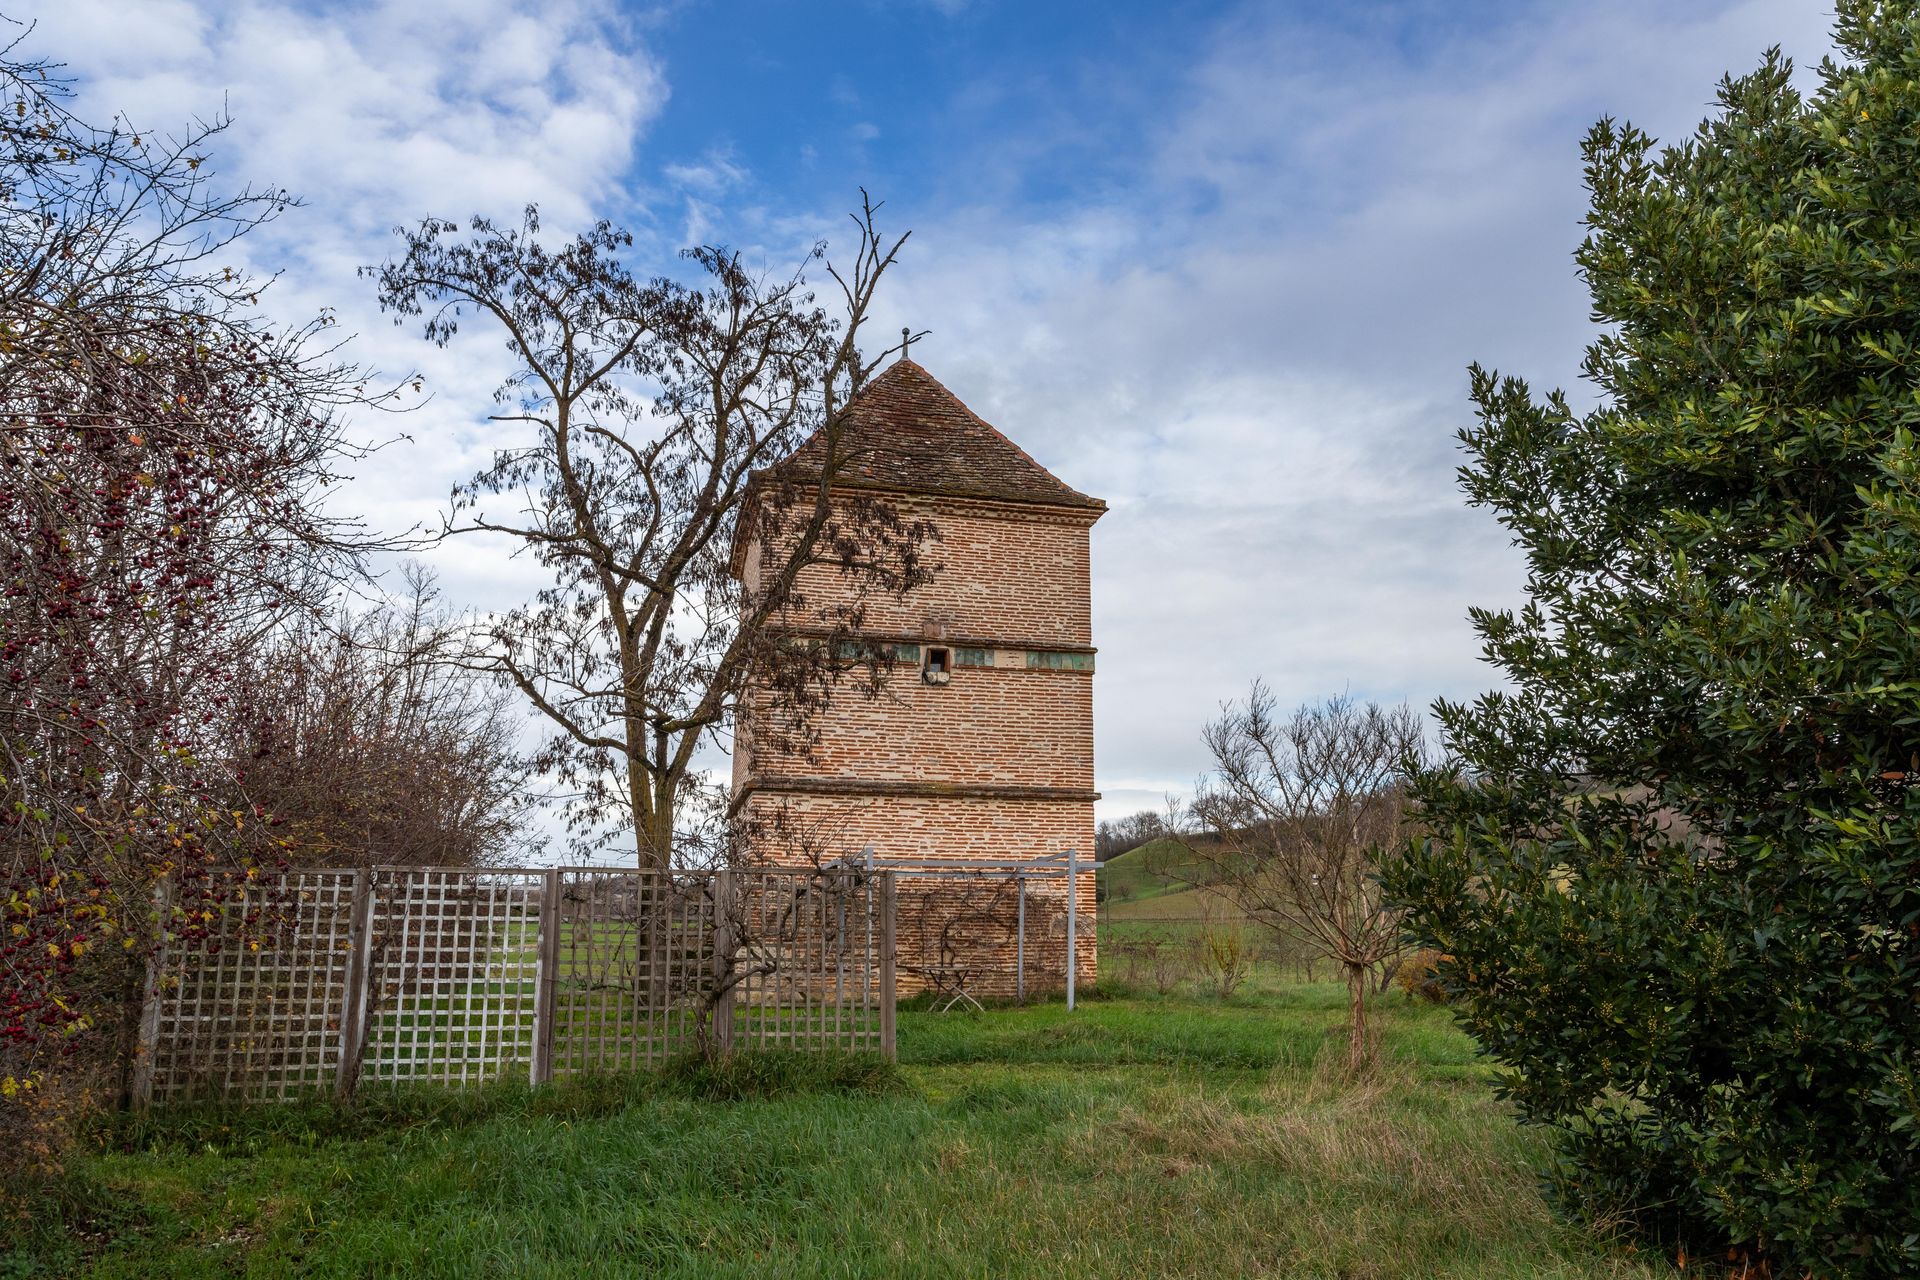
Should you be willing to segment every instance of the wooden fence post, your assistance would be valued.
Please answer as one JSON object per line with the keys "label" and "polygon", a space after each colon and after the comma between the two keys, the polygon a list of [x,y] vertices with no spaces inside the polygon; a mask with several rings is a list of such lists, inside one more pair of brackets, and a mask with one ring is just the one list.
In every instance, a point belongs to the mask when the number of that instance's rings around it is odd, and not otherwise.
{"label": "wooden fence post", "polygon": [[873,847],[870,843],[863,849],[862,856],[866,889],[865,900],[866,907],[865,918],[865,950],[868,981],[872,981],[875,941],[874,934],[877,886],[874,880],[875,868],[875,856]]}
{"label": "wooden fence post", "polygon": [[723,870],[714,873],[713,978],[716,990],[712,1004],[710,1033],[716,1050],[722,1055],[730,1054],[733,1042],[734,1000],[733,971],[736,937],[734,911],[733,872]]}
{"label": "wooden fence post", "polygon": [[560,913],[562,889],[561,872],[556,868],[544,872],[537,930],[536,977],[533,1056],[530,1071],[532,1084],[536,1086],[551,1081],[553,1074],[552,1055],[555,1030],[555,996],[561,927]]}
{"label": "wooden fence post", "polygon": [[355,869],[349,931],[349,956],[340,1022],[339,1053],[335,1085],[336,1099],[349,1099],[357,1088],[368,1010],[368,991],[371,969],[369,952],[373,890],[371,873],[365,868]]}
{"label": "wooden fence post", "polygon": [[896,873],[890,870],[881,873],[880,882],[881,902],[880,983],[881,987],[880,1028],[882,1052],[888,1060],[897,1060],[896,1035]]}
{"label": "wooden fence post", "polygon": [[155,941],[148,958],[131,1091],[133,1106],[143,1110],[150,1105],[154,1084],[160,1015],[167,958],[166,937],[171,905],[171,881],[163,876],[154,885],[153,898],[157,928]]}

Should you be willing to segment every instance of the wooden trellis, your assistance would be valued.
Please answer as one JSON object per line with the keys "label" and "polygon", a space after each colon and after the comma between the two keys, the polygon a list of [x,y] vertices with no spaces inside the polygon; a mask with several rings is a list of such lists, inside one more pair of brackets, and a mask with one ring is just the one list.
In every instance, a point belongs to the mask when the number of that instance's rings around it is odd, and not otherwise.
{"label": "wooden trellis", "polygon": [[1080,959],[1093,954],[1096,919],[1079,912],[1082,880],[1102,865],[1082,859],[1074,848],[1042,857],[929,857],[877,856],[871,845],[859,854],[827,864],[832,869],[859,869],[868,875],[891,875],[911,885],[912,906],[900,928],[913,936],[901,946],[910,954],[902,967],[946,1008],[962,1002],[978,1005],[977,992],[1027,999],[1030,970],[1043,982],[1060,981],[1069,1011],[1076,1006]]}
{"label": "wooden trellis", "polygon": [[538,930],[543,883],[540,873],[413,868],[377,870],[372,876],[366,945],[364,1039],[359,1056],[360,1077],[368,1082],[466,1084],[499,1077],[531,1063],[537,1034]]}
{"label": "wooden trellis", "polygon": [[702,1048],[766,1047],[894,1053],[893,878],[856,869],[645,872],[614,869],[388,868],[291,871],[252,883],[205,922],[208,939],[155,954],[150,967],[134,1093],[140,1103],[204,1096],[284,1097],[329,1088],[342,1095],[375,1084],[469,1084],[525,1072],[534,1083],[577,1073],[631,1069]]}
{"label": "wooden trellis", "polygon": [[[340,1014],[351,992],[353,914],[356,898],[357,872],[324,870],[291,873],[244,884],[233,901],[190,924],[204,928],[205,937],[156,955],[151,964],[133,1087],[137,1098],[174,1098],[193,1093],[244,1091],[257,1096],[280,1098],[334,1085],[340,1071]],[[163,911],[172,910],[170,887],[163,883],[157,897]]]}

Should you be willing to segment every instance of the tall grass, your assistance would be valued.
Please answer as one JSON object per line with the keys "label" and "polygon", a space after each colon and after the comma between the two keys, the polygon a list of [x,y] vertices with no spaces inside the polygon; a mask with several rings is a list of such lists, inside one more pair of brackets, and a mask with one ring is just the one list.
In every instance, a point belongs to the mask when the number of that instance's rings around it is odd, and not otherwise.
{"label": "tall grass", "polygon": [[903,1013],[899,1068],[869,1060],[743,1056],[718,1069],[685,1062],[658,1076],[581,1081],[537,1092],[506,1085],[464,1094],[371,1094],[349,1109],[312,1106],[163,1113],[102,1128],[63,1189],[41,1196],[0,1259],[0,1276],[1042,1276],[1645,1277],[1667,1272],[1554,1222],[1536,1191],[1531,1166],[1543,1152],[1492,1100],[1482,1065],[1442,1011],[1391,996],[1382,1002],[1383,1067],[1358,1081],[1339,1072],[1340,989],[1289,986],[1259,975],[1233,999],[1104,991],[1070,1015],[1057,1003],[976,1013]]}

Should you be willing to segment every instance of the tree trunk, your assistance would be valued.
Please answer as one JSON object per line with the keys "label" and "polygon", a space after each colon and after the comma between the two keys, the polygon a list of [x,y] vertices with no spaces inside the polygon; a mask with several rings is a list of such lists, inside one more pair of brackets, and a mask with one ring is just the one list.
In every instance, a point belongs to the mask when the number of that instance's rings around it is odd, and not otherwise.
{"label": "tree trunk", "polygon": [[1349,1071],[1357,1073],[1367,1065],[1370,1057],[1370,1048],[1366,1018],[1367,966],[1346,960],[1345,966],[1349,996]]}
{"label": "tree trunk", "polygon": [[657,874],[641,876],[637,888],[640,911],[634,944],[636,948],[635,996],[642,1008],[654,1007],[656,983],[666,981],[674,966],[669,951],[672,944],[671,915],[674,891],[668,872],[672,869],[673,791],[669,786],[655,786],[646,771],[630,760],[628,770],[638,870]]}
{"label": "tree trunk", "polygon": [[1404,957],[1396,957],[1381,966],[1375,988],[1376,993],[1385,993],[1390,987],[1404,961]]}
{"label": "tree trunk", "polygon": [[636,859],[639,870],[666,871],[672,864],[675,789],[670,784],[657,784],[640,764],[630,758],[627,768],[630,809],[633,819]]}
{"label": "tree trunk", "polygon": [[670,806],[657,807],[647,820],[636,823],[636,848],[639,867],[643,870],[667,871],[672,867],[673,831],[673,812]]}
{"label": "tree trunk", "polygon": [[142,958],[153,943],[149,937],[148,946],[128,949],[114,958],[123,964],[118,1005],[118,1024],[115,1030],[116,1044],[115,1060],[118,1066],[115,1083],[117,1105],[123,1109],[133,1103],[133,1087],[140,1045],[140,1027],[145,1005],[147,966]]}

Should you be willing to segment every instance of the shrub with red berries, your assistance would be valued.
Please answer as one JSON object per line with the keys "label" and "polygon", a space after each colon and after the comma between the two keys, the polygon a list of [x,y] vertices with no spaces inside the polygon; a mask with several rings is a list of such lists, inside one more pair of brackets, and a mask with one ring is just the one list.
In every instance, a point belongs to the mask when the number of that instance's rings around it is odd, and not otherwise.
{"label": "shrub with red berries", "polygon": [[[335,422],[342,406],[365,401],[360,373],[333,363],[321,335],[329,321],[284,330],[258,318],[258,283],[222,264],[234,239],[289,207],[285,192],[213,190],[203,152],[224,121],[172,140],[89,126],[72,115],[56,67],[16,61],[0,51],[0,693],[0,1151],[14,1117],[63,1072],[110,1090],[125,1078],[148,952],[160,941],[197,946],[239,882],[284,858],[285,844],[270,817],[253,807],[220,739],[246,653],[285,619],[323,609],[361,550],[355,527],[321,514],[317,497],[352,453]],[[162,875],[175,885],[171,907],[157,912],[152,889]]]}

